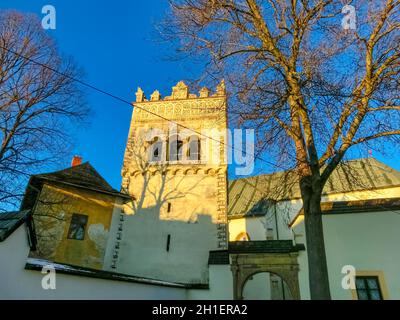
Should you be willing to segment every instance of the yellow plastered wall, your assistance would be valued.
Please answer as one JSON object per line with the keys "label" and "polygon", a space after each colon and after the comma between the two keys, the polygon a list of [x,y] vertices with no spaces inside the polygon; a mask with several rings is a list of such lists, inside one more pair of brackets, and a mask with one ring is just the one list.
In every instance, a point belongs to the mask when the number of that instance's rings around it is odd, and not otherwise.
{"label": "yellow plastered wall", "polygon": [[[105,250],[115,201],[115,197],[84,189],[68,187],[61,187],[45,184],[42,189],[40,196],[35,208],[34,215],[35,226],[38,239],[38,246],[39,250],[36,254],[41,258],[48,259],[52,261],[90,268],[98,269],[102,269]],[[85,235],[83,240],[68,239],[68,232],[73,214],[82,214],[88,216],[88,220],[85,230]]]}

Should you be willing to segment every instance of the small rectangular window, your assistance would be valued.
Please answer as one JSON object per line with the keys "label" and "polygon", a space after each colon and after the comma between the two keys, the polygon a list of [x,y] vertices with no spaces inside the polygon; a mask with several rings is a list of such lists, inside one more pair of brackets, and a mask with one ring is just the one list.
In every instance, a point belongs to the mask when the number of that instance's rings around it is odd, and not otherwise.
{"label": "small rectangular window", "polygon": [[167,237],[167,242],[166,251],[169,252],[170,248],[171,235],[169,233]]}
{"label": "small rectangular window", "polygon": [[179,137],[175,136],[170,140],[169,145],[169,161],[178,161],[182,160],[183,145],[183,141],[178,139],[178,138]]}
{"label": "small rectangular window", "polygon": [[172,207],[171,203],[168,203],[167,208],[167,212],[170,213],[171,211],[171,207]]}
{"label": "small rectangular window", "polygon": [[356,284],[357,296],[359,300],[383,300],[382,295],[382,294],[379,282],[379,278],[376,276],[356,276]]}
{"label": "small rectangular window", "polygon": [[189,140],[187,154],[189,160],[200,160],[200,153],[201,143],[200,139],[196,136],[192,136]]}
{"label": "small rectangular window", "polygon": [[68,234],[68,239],[81,240],[83,240],[85,235],[85,231],[88,220],[88,216],[87,215],[77,214],[73,214],[72,216]]}

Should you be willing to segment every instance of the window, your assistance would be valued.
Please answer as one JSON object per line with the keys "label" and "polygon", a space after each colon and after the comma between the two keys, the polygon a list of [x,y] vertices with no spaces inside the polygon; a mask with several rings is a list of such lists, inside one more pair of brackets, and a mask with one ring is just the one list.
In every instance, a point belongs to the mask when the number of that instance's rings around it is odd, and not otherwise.
{"label": "window", "polygon": [[356,284],[357,296],[359,300],[381,300],[383,299],[381,290],[378,277],[376,276],[356,276]]}
{"label": "window", "polygon": [[162,160],[162,151],[163,143],[161,139],[157,137],[156,137],[150,146],[149,151],[149,156],[150,162],[158,162]]}
{"label": "window", "polygon": [[196,136],[191,136],[189,139],[189,143],[188,152],[187,157],[188,155],[188,160],[200,160],[200,145],[201,147],[200,139]]}
{"label": "window", "polygon": [[88,219],[88,215],[77,214],[73,214],[71,220],[70,226],[68,234],[68,239],[81,240],[83,240],[85,235],[85,231]]}
{"label": "window", "polygon": [[178,136],[173,136],[170,141],[169,146],[169,161],[178,161],[182,159],[182,153],[183,141],[181,140],[179,140]]}
{"label": "window", "polygon": [[167,212],[170,213],[171,211],[171,203],[168,203],[167,206]]}
{"label": "window", "polygon": [[167,237],[167,242],[166,251],[169,252],[170,250],[171,235],[169,233]]}

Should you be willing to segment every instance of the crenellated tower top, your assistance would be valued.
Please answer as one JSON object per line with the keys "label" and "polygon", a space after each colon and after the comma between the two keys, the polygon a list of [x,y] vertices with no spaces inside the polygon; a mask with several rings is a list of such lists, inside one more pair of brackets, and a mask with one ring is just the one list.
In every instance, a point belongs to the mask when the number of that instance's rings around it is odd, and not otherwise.
{"label": "crenellated tower top", "polygon": [[[173,100],[194,99],[198,98],[219,97],[224,97],[226,94],[226,89],[224,80],[222,80],[216,88],[215,93],[211,95],[210,91],[207,87],[203,87],[200,91],[198,95],[196,94],[190,93],[189,87],[182,81],[178,82],[172,89],[172,92],[170,96],[166,96],[163,100],[160,93],[157,89],[152,93],[150,97],[150,101],[168,101]],[[144,93],[143,90],[139,87],[136,93],[136,102],[148,102]]]}

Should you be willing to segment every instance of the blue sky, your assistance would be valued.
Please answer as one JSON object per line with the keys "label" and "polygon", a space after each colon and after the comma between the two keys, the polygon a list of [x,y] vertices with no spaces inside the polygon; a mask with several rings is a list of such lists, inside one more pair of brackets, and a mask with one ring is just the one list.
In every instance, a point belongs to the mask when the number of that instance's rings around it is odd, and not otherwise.
{"label": "blue sky", "polygon": [[[172,61],[165,58],[171,53],[165,51],[167,47],[155,41],[155,24],[166,14],[168,1],[164,0],[148,0],[144,1],[128,0],[107,1],[103,0],[45,0],[1,0],[0,9],[16,9],[20,11],[34,13],[42,17],[42,6],[50,4],[57,9],[57,29],[48,31],[57,41],[62,52],[73,56],[77,62],[86,72],[86,81],[93,85],[129,101],[133,101],[136,88],[140,85],[148,95],[157,88],[164,95],[168,95],[173,85],[182,79],[194,79],[201,74],[201,70],[195,65],[186,61]],[[120,174],[132,111],[130,106],[98,93],[88,90],[88,101],[94,111],[89,126],[84,128],[75,128],[73,134],[76,138],[74,153],[82,156],[85,161],[90,161],[94,166],[115,188],[119,189],[121,179]],[[385,158],[377,153],[375,157],[400,170],[400,164],[395,157]],[[69,165],[71,159],[69,154],[60,166],[60,170]]]}
{"label": "blue sky", "polygon": [[[81,1],[75,0],[48,0],[44,1],[34,0],[1,0],[0,9],[16,9],[20,11],[34,13],[42,17],[41,9],[44,5],[51,4],[56,8],[57,18],[56,30],[47,30],[56,39],[59,47],[62,52],[73,56],[77,63],[85,69],[86,81],[95,86],[129,101],[133,101],[137,87],[141,86],[148,96],[157,88],[164,95],[169,95],[172,88],[180,79],[195,78],[197,73],[194,67],[182,62],[175,62],[165,59],[165,48],[155,41],[155,23],[163,17],[167,8],[167,1],[159,0],[134,1],[130,0],[116,0],[112,1],[98,0]],[[83,156],[85,161],[90,161],[95,167],[115,188],[119,188],[121,179],[120,174],[131,117],[132,108],[128,105],[87,89],[89,103],[94,111],[87,128],[77,128],[73,133],[76,138],[74,153]],[[60,169],[70,164],[69,154],[64,164],[60,164]]]}

